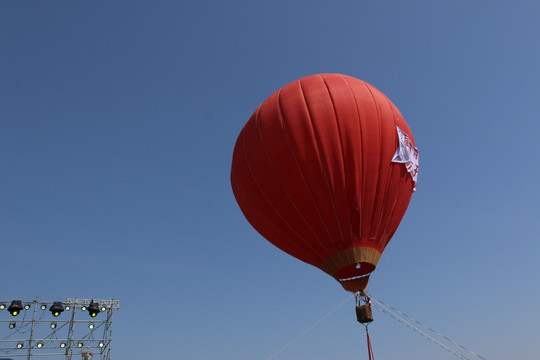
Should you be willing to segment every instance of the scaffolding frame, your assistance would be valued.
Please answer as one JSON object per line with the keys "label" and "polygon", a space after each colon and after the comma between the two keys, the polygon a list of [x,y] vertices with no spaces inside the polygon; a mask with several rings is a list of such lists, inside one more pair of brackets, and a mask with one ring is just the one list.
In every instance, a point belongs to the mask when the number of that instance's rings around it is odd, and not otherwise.
{"label": "scaffolding frame", "polygon": [[[94,350],[94,360],[110,360],[111,349],[113,312],[119,309],[119,300],[87,299],[69,298],[61,303],[65,310],[64,318],[54,317],[49,310],[54,301],[41,301],[37,298],[31,301],[21,301],[24,309],[16,316],[12,316],[8,311],[8,306],[12,301],[0,301],[0,305],[4,305],[5,309],[0,311],[0,357],[17,357],[29,360],[33,357],[49,356],[58,359],[63,357],[67,360],[72,360],[76,349],[87,351]],[[102,315],[87,319],[78,319],[77,315],[85,313],[91,302],[99,303],[100,313],[105,313],[105,320]],[[31,310],[31,319],[25,318]],[[87,313],[79,317],[89,317]],[[70,313],[69,319],[65,319],[65,316]],[[43,327],[50,322],[49,328]]]}

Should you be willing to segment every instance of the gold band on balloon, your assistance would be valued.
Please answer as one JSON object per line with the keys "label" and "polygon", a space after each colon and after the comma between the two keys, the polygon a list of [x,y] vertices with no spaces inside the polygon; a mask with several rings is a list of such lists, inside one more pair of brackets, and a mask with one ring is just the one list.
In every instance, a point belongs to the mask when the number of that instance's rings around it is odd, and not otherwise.
{"label": "gold band on balloon", "polygon": [[350,264],[363,262],[372,264],[372,265],[376,266],[381,256],[381,252],[371,247],[351,247],[353,248],[348,248],[331,255],[319,268],[330,275],[335,277],[337,271],[342,268]]}

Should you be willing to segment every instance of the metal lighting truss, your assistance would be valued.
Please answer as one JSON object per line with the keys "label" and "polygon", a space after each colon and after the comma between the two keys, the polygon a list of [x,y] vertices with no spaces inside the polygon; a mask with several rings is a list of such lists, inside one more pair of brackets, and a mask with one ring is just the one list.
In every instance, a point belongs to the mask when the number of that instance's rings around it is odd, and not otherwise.
{"label": "metal lighting truss", "polygon": [[[86,355],[91,354],[89,358],[96,360],[110,360],[112,333],[112,320],[113,312],[119,309],[119,300],[87,299],[79,299],[69,298],[61,302],[63,309],[58,316],[54,316],[50,308],[56,302],[48,301],[41,301],[37,299],[30,301],[20,301],[23,307],[17,315],[13,316],[8,312],[8,308],[12,301],[0,301],[0,360],[5,357],[9,358],[24,357],[29,360],[33,357],[42,356],[49,356],[55,359],[71,360],[75,351],[77,358],[79,354]],[[89,313],[88,308],[92,302],[99,304],[99,313],[92,318]]]}

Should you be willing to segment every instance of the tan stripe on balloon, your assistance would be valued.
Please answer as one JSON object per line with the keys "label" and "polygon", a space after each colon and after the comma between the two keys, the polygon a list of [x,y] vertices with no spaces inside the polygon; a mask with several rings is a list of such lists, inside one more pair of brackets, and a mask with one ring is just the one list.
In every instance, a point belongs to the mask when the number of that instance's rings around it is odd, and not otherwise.
{"label": "tan stripe on balloon", "polygon": [[363,262],[372,264],[376,266],[381,256],[381,252],[371,247],[351,247],[335,253],[328,258],[319,268],[330,275],[335,277],[335,273],[341,268],[351,264]]}

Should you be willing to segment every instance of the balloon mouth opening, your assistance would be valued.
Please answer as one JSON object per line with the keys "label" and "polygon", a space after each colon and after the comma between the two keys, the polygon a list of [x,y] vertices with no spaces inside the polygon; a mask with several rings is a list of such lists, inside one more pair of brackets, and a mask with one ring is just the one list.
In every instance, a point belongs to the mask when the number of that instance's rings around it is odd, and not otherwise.
{"label": "balloon mouth opening", "polygon": [[368,276],[375,269],[375,265],[371,263],[365,262],[356,262],[343,267],[337,271],[333,276],[341,282],[345,281],[349,281],[359,279]]}
{"label": "balloon mouth opening", "polygon": [[351,278],[343,279],[338,279],[338,281],[345,290],[355,293],[359,291],[365,291],[369,282],[370,274],[366,274],[366,275],[359,276]]}
{"label": "balloon mouth opening", "polygon": [[354,280],[366,277],[369,277],[370,274],[364,274],[366,275],[362,275],[346,278],[338,278],[338,281],[343,282]]}

